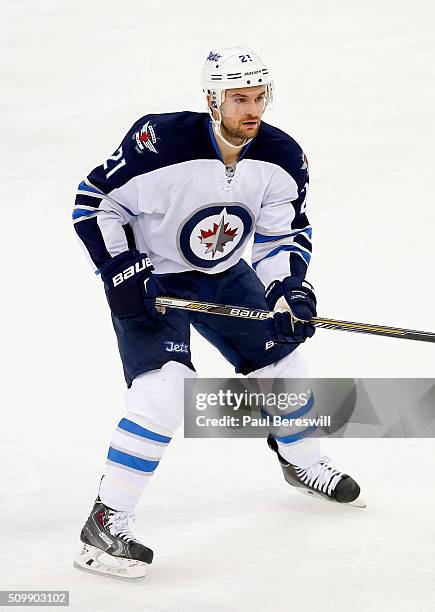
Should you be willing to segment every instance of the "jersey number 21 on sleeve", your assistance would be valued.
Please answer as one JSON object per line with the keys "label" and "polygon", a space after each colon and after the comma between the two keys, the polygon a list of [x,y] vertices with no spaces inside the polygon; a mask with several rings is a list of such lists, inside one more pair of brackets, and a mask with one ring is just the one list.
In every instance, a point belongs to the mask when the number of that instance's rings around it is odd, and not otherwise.
{"label": "jersey number 21 on sleeve", "polygon": [[125,158],[122,158],[123,153],[121,145],[118,150],[105,161],[103,166],[105,170],[108,170],[109,161],[114,161],[119,163],[112,167],[110,171],[106,173],[107,180],[111,176],[118,170],[126,164]]}

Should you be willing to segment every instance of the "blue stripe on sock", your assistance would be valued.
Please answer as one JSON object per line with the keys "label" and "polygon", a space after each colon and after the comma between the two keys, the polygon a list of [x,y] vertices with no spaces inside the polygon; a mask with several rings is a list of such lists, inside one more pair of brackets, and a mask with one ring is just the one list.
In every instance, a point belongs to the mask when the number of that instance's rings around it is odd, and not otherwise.
{"label": "blue stripe on sock", "polygon": [[282,437],[274,436],[276,441],[281,442],[285,444],[289,444],[300,440],[311,435],[318,427],[313,425],[302,431],[296,434],[291,435]]}
{"label": "blue stripe on sock", "polygon": [[165,436],[144,428],[130,420],[123,418],[119,423],[119,428],[130,433],[149,439],[168,444],[171,440],[171,437]]}
{"label": "blue stripe on sock", "polygon": [[142,459],[115,449],[109,446],[108,459],[112,461],[135,469],[140,471],[149,473],[154,471],[157,467],[160,461],[153,461]]}

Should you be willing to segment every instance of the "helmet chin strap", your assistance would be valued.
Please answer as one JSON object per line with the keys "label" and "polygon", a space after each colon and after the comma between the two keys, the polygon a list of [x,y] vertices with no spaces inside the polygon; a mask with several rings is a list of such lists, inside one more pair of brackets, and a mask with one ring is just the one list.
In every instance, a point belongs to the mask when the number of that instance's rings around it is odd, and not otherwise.
{"label": "helmet chin strap", "polygon": [[219,116],[217,120],[212,117],[212,120],[215,131],[219,138],[228,146],[234,149],[241,149],[247,145],[247,144],[253,140],[253,138],[245,139],[241,145],[235,145],[224,138],[221,131],[222,117],[220,111],[216,109]]}
{"label": "helmet chin strap", "polygon": [[219,119],[214,119],[212,111],[210,113],[214,128],[216,133],[222,141],[229,147],[233,149],[243,149],[250,141],[251,143],[252,138],[245,138],[241,145],[235,145],[227,140],[227,139],[223,137],[221,129],[222,121],[222,117],[220,107],[216,108],[215,106],[216,111],[219,116]]}

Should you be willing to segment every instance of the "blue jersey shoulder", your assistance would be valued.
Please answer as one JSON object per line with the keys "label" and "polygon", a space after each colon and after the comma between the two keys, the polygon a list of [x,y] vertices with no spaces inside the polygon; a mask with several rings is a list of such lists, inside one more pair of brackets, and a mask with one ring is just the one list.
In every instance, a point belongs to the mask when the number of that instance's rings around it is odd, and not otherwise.
{"label": "blue jersey shoulder", "polygon": [[109,193],[114,189],[118,188],[136,176],[175,164],[195,159],[208,158],[213,158],[215,154],[209,140],[203,136],[207,133],[208,117],[207,113],[183,112],[148,114],[136,121],[127,133],[121,144],[107,160],[104,164],[94,169],[88,177],[89,181],[104,193]]}
{"label": "blue jersey shoulder", "polygon": [[132,148],[139,154],[147,149],[156,155],[154,160],[163,166],[167,165],[166,161],[170,158],[171,162],[181,156],[184,160],[197,157],[197,149],[204,140],[204,129],[207,123],[208,115],[204,113],[199,113],[187,111],[157,114],[147,114],[136,121],[124,140],[130,139]]}
{"label": "blue jersey shoulder", "polygon": [[252,142],[246,154],[247,158],[255,159],[275,164],[281,167],[293,177],[299,186],[303,186],[308,181],[308,165],[306,157],[300,145],[288,134],[272,125],[262,122],[258,135]]}
{"label": "blue jersey shoulder", "polygon": [[179,112],[148,114],[145,115],[136,121],[134,125],[140,125],[150,121],[160,126],[162,130],[176,130],[194,128],[199,124],[203,126],[204,120],[208,118],[208,113],[203,113],[188,111],[181,111]]}

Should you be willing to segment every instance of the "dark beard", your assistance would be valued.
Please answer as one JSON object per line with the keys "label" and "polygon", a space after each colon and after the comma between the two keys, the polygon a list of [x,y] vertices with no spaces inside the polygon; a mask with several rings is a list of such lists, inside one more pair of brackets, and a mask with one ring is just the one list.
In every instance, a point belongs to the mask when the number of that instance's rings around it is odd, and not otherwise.
{"label": "dark beard", "polygon": [[248,134],[241,128],[237,128],[235,129],[228,127],[222,122],[221,126],[224,130],[224,137],[226,135],[233,139],[239,140],[243,140],[256,137],[260,128],[261,122],[259,122],[258,126],[255,131]]}

